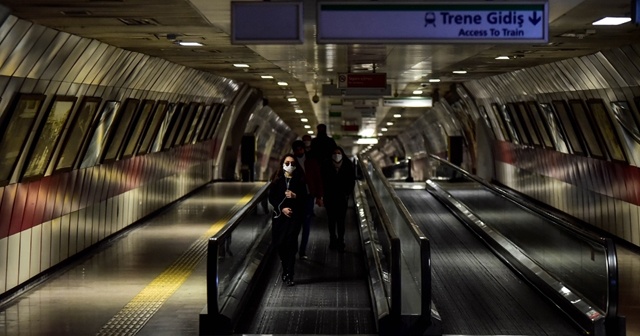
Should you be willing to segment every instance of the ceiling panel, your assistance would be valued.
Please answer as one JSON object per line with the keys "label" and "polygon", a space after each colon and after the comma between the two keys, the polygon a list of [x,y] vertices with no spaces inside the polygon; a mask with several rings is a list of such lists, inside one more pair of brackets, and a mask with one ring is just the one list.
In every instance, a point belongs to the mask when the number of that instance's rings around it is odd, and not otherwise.
{"label": "ceiling panel", "polygon": [[[638,40],[640,30],[632,24],[610,27],[593,27],[591,22],[604,16],[629,16],[630,0],[550,0],[550,44],[439,44],[403,45],[363,44],[341,45],[315,43],[315,0],[303,0],[305,43],[298,45],[231,45],[230,40],[230,0],[0,0],[15,16],[63,31],[89,38],[93,38],[117,47],[158,57],[169,61],[243,82],[262,90],[275,112],[299,135],[306,133],[300,118],[305,116],[313,130],[320,121],[329,124],[331,133],[338,137],[349,135],[353,132],[342,132],[345,119],[329,120],[329,105],[343,103],[342,97],[321,97],[321,86],[337,79],[337,74],[344,72],[385,72],[394,95],[411,95],[413,90],[422,89],[425,96],[437,89],[442,94],[448,90],[451,83],[461,82],[589,54],[605,49],[621,46]],[[426,111],[419,109],[379,108],[376,114],[376,134],[388,122],[394,123],[385,134],[393,136]],[[202,42],[204,47],[180,47],[175,42],[180,40]],[[297,106],[305,111],[302,115],[295,113],[293,104],[286,100],[292,96],[298,99]],[[233,63],[249,63],[250,69],[234,68]],[[450,72],[462,69],[469,71],[464,75],[455,75]],[[320,95],[320,101],[315,105],[310,98],[316,94]],[[494,60],[499,55],[511,56],[507,61]],[[428,83],[429,78],[441,78],[441,83]],[[273,75],[274,79],[260,79],[263,74]],[[277,81],[286,81],[288,86],[278,86]],[[351,147],[351,143],[342,140],[342,146]],[[349,116],[348,124],[357,118]],[[402,118],[393,118],[398,112]],[[371,123],[371,119],[365,118],[365,123]]]}

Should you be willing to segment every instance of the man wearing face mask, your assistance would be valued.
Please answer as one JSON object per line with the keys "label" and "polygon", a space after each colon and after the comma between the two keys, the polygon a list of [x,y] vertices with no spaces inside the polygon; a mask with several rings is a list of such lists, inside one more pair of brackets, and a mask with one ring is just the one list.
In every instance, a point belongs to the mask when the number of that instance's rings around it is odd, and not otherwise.
{"label": "man wearing face mask", "polygon": [[347,159],[343,149],[335,145],[331,152],[331,160],[322,166],[322,175],[324,190],[324,204],[327,212],[330,243],[329,248],[333,250],[344,251],[345,246],[344,241],[345,223],[349,197],[353,191],[355,184],[355,173],[353,163]]}
{"label": "man wearing face mask", "polygon": [[270,203],[273,207],[272,222],[272,243],[281,260],[282,268],[282,280],[285,285],[290,286],[294,285],[294,275],[295,257],[298,245],[298,236],[304,217],[304,201],[307,197],[306,185],[302,173],[296,169],[296,162],[295,157],[291,154],[286,154],[281,161],[281,167],[275,174],[269,189],[268,198]]}
{"label": "man wearing face mask", "polygon": [[311,224],[311,219],[313,214],[314,202],[319,206],[323,206],[323,187],[319,164],[315,157],[309,156],[306,150],[304,141],[297,140],[292,143],[292,150],[296,158],[297,166],[303,172],[309,196],[305,201],[305,209],[304,220],[302,226],[302,235],[298,253],[301,259],[308,259],[306,249],[309,237]]}

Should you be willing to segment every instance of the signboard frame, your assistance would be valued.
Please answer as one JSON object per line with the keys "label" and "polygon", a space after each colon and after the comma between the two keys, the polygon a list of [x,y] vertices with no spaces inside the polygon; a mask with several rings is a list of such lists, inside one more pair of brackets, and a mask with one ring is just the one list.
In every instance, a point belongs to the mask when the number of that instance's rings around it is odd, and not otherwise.
{"label": "signboard frame", "polygon": [[[396,44],[455,43],[489,43],[493,44],[506,43],[547,43],[549,39],[549,5],[547,0],[533,0],[516,2],[500,1],[482,2],[478,1],[448,2],[443,1],[426,3],[406,2],[335,2],[321,1],[317,2],[316,19],[317,30],[316,39],[317,44],[339,44],[372,43]],[[401,12],[403,8],[406,8],[405,12],[422,10],[426,11],[422,20],[427,26],[432,19],[427,18],[428,13],[432,13],[436,17],[434,10],[461,8],[456,10],[463,10],[465,6],[478,12],[504,9],[509,10],[519,9],[523,11],[530,7],[541,6],[542,16],[538,18],[536,10],[533,18],[529,17],[530,22],[535,25],[532,20],[540,20],[541,28],[541,33],[532,38],[504,37],[499,35],[496,37],[490,33],[485,36],[475,38],[471,36],[461,37],[429,37],[419,36],[389,37],[393,33],[389,32],[387,37],[375,36],[346,37],[332,36],[325,30],[336,26],[335,21],[339,21],[339,17],[326,17],[327,12],[337,12],[340,6],[354,10],[360,10],[364,12],[367,7],[373,13],[377,13],[370,17],[363,14],[362,19],[358,21],[355,13],[350,13],[350,19],[356,24],[360,25],[360,22],[373,22],[377,18],[381,18],[376,14],[386,10],[390,12]],[[370,25],[367,29],[355,29],[345,28],[352,36],[355,31],[368,34],[374,31]],[[389,23],[386,21],[384,30],[388,27]],[[399,30],[402,25],[396,25]],[[405,22],[404,18],[398,20]]]}
{"label": "signboard frame", "polygon": [[[231,1],[231,15],[230,19],[231,23],[231,44],[302,44],[304,41],[304,36],[303,3],[292,1],[280,1],[276,2],[266,1]],[[274,36],[270,38],[266,37],[249,36],[243,37],[240,35],[246,33],[239,33],[237,27],[241,26],[244,28],[248,27],[253,30],[258,29],[261,35],[265,30],[260,28],[266,25],[272,28],[276,24],[286,24],[286,20],[275,20],[274,16],[278,17],[278,13],[286,15],[285,10],[290,9],[286,7],[294,7],[296,14],[296,19],[297,27],[295,27],[295,37],[287,37],[283,36],[279,37]],[[264,21],[258,20],[254,20],[249,23],[242,24],[242,21],[247,19],[247,11],[242,16],[240,12],[242,7],[248,8],[250,6],[256,6],[261,8],[254,14],[259,14],[264,17]],[[239,17],[244,17],[240,21]],[[248,32],[252,34],[257,32]],[[278,28],[286,28],[282,26]]]}

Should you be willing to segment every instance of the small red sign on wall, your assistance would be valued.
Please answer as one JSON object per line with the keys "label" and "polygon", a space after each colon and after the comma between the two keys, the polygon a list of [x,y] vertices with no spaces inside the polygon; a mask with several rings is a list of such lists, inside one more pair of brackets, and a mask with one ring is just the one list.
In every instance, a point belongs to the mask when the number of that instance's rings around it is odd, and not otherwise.
{"label": "small red sign on wall", "polygon": [[386,73],[342,73],[338,75],[338,88],[386,88]]}
{"label": "small red sign on wall", "polygon": [[357,125],[342,125],[342,130],[346,132],[358,132],[359,130],[359,126]]}

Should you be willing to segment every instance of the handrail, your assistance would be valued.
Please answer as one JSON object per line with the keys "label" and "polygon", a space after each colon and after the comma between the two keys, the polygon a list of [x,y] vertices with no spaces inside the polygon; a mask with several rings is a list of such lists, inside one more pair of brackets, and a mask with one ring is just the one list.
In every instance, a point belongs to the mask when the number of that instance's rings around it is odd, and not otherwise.
{"label": "handrail", "polygon": [[268,189],[271,183],[267,182],[264,186],[259,189],[249,202],[240,210],[235,214],[231,218],[224,227],[220,229],[217,233],[210,237],[208,243],[207,266],[207,307],[211,314],[220,314],[223,306],[225,302],[220,302],[219,284],[218,253],[219,242],[223,242],[230,237],[230,235],[235,229],[251,211],[255,210],[261,201],[266,197]]}
{"label": "handrail", "polygon": [[503,189],[473,175],[462,168],[455,165],[440,157],[430,154],[430,157],[453,168],[467,177],[481,184],[490,190],[512,201],[517,205],[522,208],[529,211],[533,211],[543,215],[553,220],[555,223],[560,224],[564,227],[579,234],[585,238],[602,245],[603,243],[600,239],[606,239],[591,232],[582,229],[570,224],[564,219],[548,211],[535,206],[526,206],[521,203],[523,202]]}
{"label": "handrail", "polygon": [[604,249],[606,258],[607,280],[607,294],[606,307],[602,307],[605,311],[607,328],[617,329],[619,324],[618,315],[618,270],[615,244],[613,239],[599,236],[593,233],[577,227],[571,224],[563,218],[557,216],[551,212],[536,206],[526,206],[521,200],[499,187],[491,184],[473,175],[461,168],[437,156],[430,154],[430,157],[451,167],[462,174],[466,177],[482,185],[496,194],[508,200],[527,211],[539,214],[547,218],[552,222],[559,225],[563,229],[574,233],[583,240],[600,246]]}
{"label": "handrail", "polygon": [[[384,176],[379,166],[372,161],[374,160],[367,160],[375,174],[376,174],[386,190],[399,213],[404,223],[407,223],[411,238],[415,240],[418,245],[420,265],[419,274],[410,274],[414,279],[410,280],[415,281],[415,277],[419,276],[420,280],[419,289],[421,293],[420,308],[420,315],[425,318],[430,318],[432,296],[431,291],[430,249],[429,241],[419,228],[402,202],[395,192],[393,188]],[[374,186],[368,175],[363,173],[368,178],[367,182]],[[409,246],[404,243],[401,236],[401,246]],[[359,154],[358,161],[364,162]],[[400,237],[402,232],[396,232]],[[363,168],[363,172],[368,170]],[[408,281],[409,279],[404,279],[404,281]]]}
{"label": "handrail", "polygon": [[390,314],[398,318],[401,314],[401,302],[402,298],[401,291],[400,246],[400,240],[394,229],[381,201],[379,196],[375,191],[371,177],[366,173],[367,167],[359,154],[357,157],[357,164],[359,165],[366,182],[366,183],[373,192],[370,193],[380,217],[382,223],[382,227],[391,244],[391,293],[389,293],[391,303],[390,305]]}
{"label": "handrail", "polygon": [[[369,291],[375,315],[378,319],[377,324],[378,332],[381,333],[381,326],[382,320],[391,315],[391,299],[389,283],[384,277],[385,269],[389,270],[389,265],[390,261],[383,262],[383,260],[390,260],[391,253],[385,253],[387,250],[383,244],[390,247],[392,243],[386,232],[379,234],[377,227],[383,227],[379,217],[374,217],[371,211],[367,195],[371,193],[366,191],[365,182],[357,181],[355,186],[354,203],[359,219],[361,243],[363,248],[369,275]],[[382,234],[383,235],[384,243],[380,240]]]}
{"label": "handrail", "polygon": [[249,202],[243,206],[244,207],[231,217],[225,226],[222,228],[215,234],[209,239],[219,239],[226,238],[235,227],[240,222],[244,219],[249,212],[249,210],[253,210],[258,204],[258,202],[263,200],[267,196],[267,192],[272,182],[269,181],[259,189]]}

